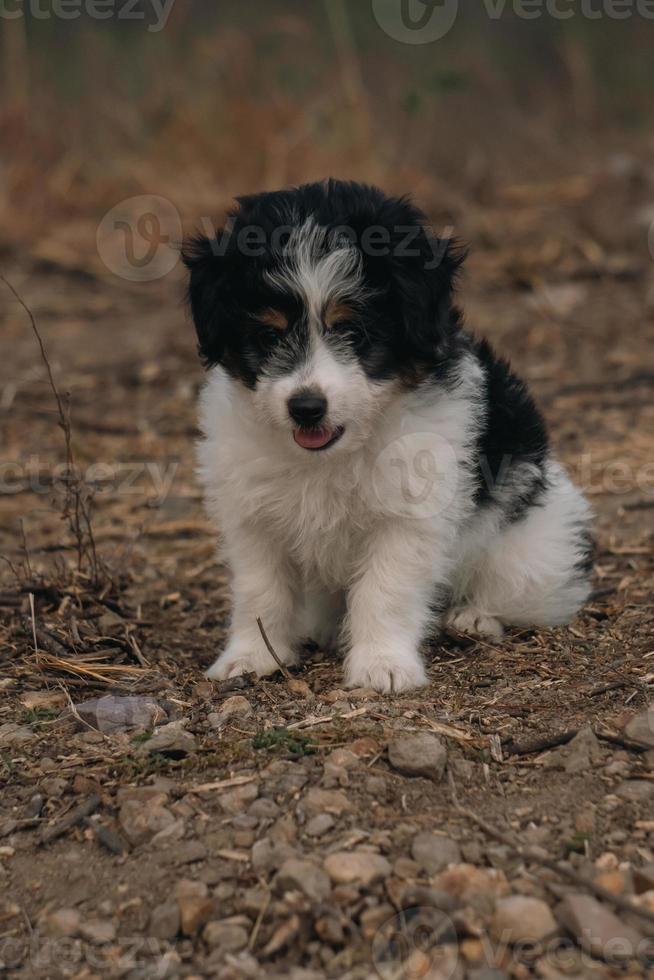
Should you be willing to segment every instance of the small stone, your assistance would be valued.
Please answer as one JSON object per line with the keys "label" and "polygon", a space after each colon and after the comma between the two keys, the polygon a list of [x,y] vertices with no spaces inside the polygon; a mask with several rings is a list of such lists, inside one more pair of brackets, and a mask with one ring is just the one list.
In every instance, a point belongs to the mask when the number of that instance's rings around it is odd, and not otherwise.
{"label": "small stone", "polygon": [[631,766],[629,761],[619,759],[611,762],[605,766],[604,771],[605,775],[611,777],[618,777],[625,778],[631,773]]}
{"label": "small stone", "polygon": [[135,800],[127,800],[121,806],[118,817],[118,821],[123,834],[132,845],[136,846],[143,843],[176,823],[174,814],[158,802],[148,804]]}
{"label": "small stone", "polygon": [[79,930],[81,937],[96,945],[103,945],[114,941],[116,937],[116,928],[113,922],[106,920],[93,919],[82,923]]}
{"label": "small stone", "polygon": [[159,804],[161,805],[166,803],[168,798],[168,793],[157,787],[153,786],[125,786],[117,788],[116,797],[116,802],[120,806],[127,801],[137,801],[143,804],[152,805]]}
{"label": "small stone", "polygon": [[649,705],[646,709],[636,714],[626,725],[624,731],[628,738],[640,743],[650,749],[654,749],[654,705]]}
{"label": "small stone", "polygon": [[252,867],[255,874],[267,874],[281,867],[284,862],[290,858],[298,856],[296,850],[286,843],[276,843],[268,838],[263,838],[255,843],[252,848],[251,857]]}
{"label": "small stone", "polygon": [[157,906],[152,910],[149,927],[149,934],[155,938],[171,941],[178,935],[180,928],[180,912],[178,902],[169,901]]}
{"label": "small stone", "polygon": [[614,791],[617,796],[624,800],[632,802],[645,802],[651,800],[654,795],[654,783],[647,780],[639,780],[635,779],[622,782]]}
{"label": "small stone", "polygon": [[75,710],[83,722],[107,734],[130,730],[147,731],[166,721],[168,716],[165,710],[154,698],[143,696],[126,696],[106,695],[100,698],[93,699],[75,705]]}
{"label": "small stone", "polygon": [[299,678],[292,678],[287,681],[288,690],[292,693],[305,698],[312,700],[314,697],[313,691],[307,682]]}
{"label": "small stone", "polygon": [[326,914],[315,919],[314,927],[317,934],[322,941],[332,946],[339,946],[343,944],[345,940],[345,935],[341,921],[335,916],[330,914]]}
{"label": "small stone", "polygon": [[224,953],[232,953],[240,951],[246,947],[249,939],[248,933],[243,926],[225,921],[210,921],[205,925],[202,935],[208,946],[212,948],[218,948]]}
{"label": "small stone", "polygon": [[381,855],[365,851],[341,851],[329,855],[325,858],[324,867],[332,881],[338,884],[347,884],[355,882],[364,886],[369,886],[389,876],[392,870],[388,861]]}
{"label": "small stone", "polygon": [[649,891],[654,890],[654,864],[649,864],[639,868],[633,868],[634,889],[637,895]]}
{"label": "small stone", "polygon": [[181,721],[176,721],[156,728],[152,737],[143,742],[139,749],[140,754],[157,753],[174,758],[180,758],[196,749],[196,741],[194,736],[185,730]]}
{"label": "small stone", "polygon": [[46,797],[57,799],[63,795],[68,786],[68,782],[64,779],[60,777],[47,777],[39,781],[39,788]]}
{"label": "small stone", "polygon": [[202,681],[194,685],[192,692],[193,696],[201,700],[206,701],[211,699],[214,693],[214,687],[211,681]]}
{"label": "small stone", "polygon": [[402,856],[395,860],[393,867],[393,873],[396,877],[404,880],[418,878],[421,869],[420,866],[415,860]]}
{"label": "small stone", "polygon": [[595,883],[612,893],[617,895],[631,892],[632,888],[632,875],[630,870],[615,870],[602,873],[595,878]]}
{"label": "small stone", "polygon": [[595,859],[594,865],[598,869],[603,872],[616,870],[619,866],[619,861],[617,855],[614,853],[609,851],[605,851]]}
{"label": "small stone", "polygon": [[341,689],[334,689],[334,690],[320,694],[320,700],[332,704],[347,698],[348,692]]}
{"label": "small stone", "polygon": [[125,624],[125,620],[117,613],[112,610],[107,609],[97,620],[97,625],[100,632],[109,634],[116,629],[124,630]]}
{"label": "small stone", "polygon": [[48,929],[51,935],[59,937],[73,937],[78,935],[81,921],[81,915],[77,910],[69,908],[64,908],[51,913],[48,917],[47,922]]}
{"label": "small stone", "polygon": [[178,901],[181,931],[184,935],[192,937],[208,922],[215,913],[215,904],[212,899],[196,894],[178,894]]}
{"label": "small stone", "polygon": [[335,821],[333,817],[327,813],[317,815],[309,820],[305,827],[305,833],[311,837],[320,837],[334,827]]}
{"label": "small stone", "polygon": [[557,933],[557,924],[547,904],[542,900],[532,897],[520,895],[512,895],[497,901],[491,927],[491,932],[497,940],[511,944],[527,942],[540,942]]}
{"label": "small stone", "polygon": [[330,878],[319,866],[306,859],[291,858],[284,862],[275,879],[275,886],[280,892],[291,891],[301,891],[315,903],[325,901],[331,890]]}
{"label": "small stone", "polygon": [[586,773],[602,760],[602,750],[600,744],[590,726],[584,726],[568,744],[550,753],[547,757],[545,763],[548,767],[563,769],[569,774]]}
{"label": "small stone", "polygon": [[360,761],[359,757],[353,752],[345,748],[339,748],[332,751],[325,760],[325,764],[333,765],[347,770],[359,765]]}
{"label": "small stone", "polygon": [[458,843],[451,838],[430,832],[421,832],[413,839],[411,852],[413,858],[428,875],[436,874],[451,864],[461,863],[461,853]]}
{"label": "small stone", "polygon": [[306,794],[300,805],[305,815],[309,817],[327,813],[338,817],[352,809],[352,803],[344,793],[338,790],[330,790],[313,787]]}
{"label": "small stone", "polygon": [[437,945],[425,952],[418,948],[413,950],[403,964],[403,976],[410,977],[424,977],[430,980],[463,980],[465,972],[460,961],[458,948],[456,944]]}
{"label": "small stone", "polygon": [[222,792],[217,798],[217,800],[224,812],[230,815],[235,816],[243,812],[257,798],[259,791],[258,783],[251,782]]}
{"label": "small stone", "polygon": [[432,884],[437,891],[442,891],[454,898],[466,901],[481,896],[496,898],[508,895],[509,891],[508,883],[502,870],[479,868],[469,864],[462,863],[450,867],[443,871],[434,878]]}
{"label": "small stone", "polygon": [[60,691],[25,691],[19,698],[21,704],[28,710],[37,710],[41,709],[56,710],[65,707],[67,701],[66,694]]}
{"label": "small stone", "polygon": [[347,693],[347,697],[352,700],[357,701],[374,700],[380,698],[380,693],[374,689],[369,687],[358,688],[350,689]]}
{"label": "small stone", "polygon": [[230,719],[235,717],[246,718],[252,715],[253,711],[252,706],[248,699],[240,695],[234,695],[224,700],[221,705],[219,712],[212,712],[207,719],[212,728],[222,728]]}
{"label": "small stone", "polygon": [[373,758],[380,753],[381,747],[378,741],[371,736],[364,736],[355,740],[347,746],[358,758]]}
{"label": "small stone", "polygon": [[9,746],[18,746],[26,744],[32,741],[37,737],[35,732],[28,726],[23,726],[13,723],[7,723],[0,726],[0,745]]}
{"label": "small stone", "polygon": [[447,760],[447,751],[441,739],[435,735],[428,733],[418,733],[405,735],[392,740],[388,746],[388,755],[391,766],[398,771],[408,776],[421,776],[438,782],[443,776]]}
{"label": "small stone", "polygon": [[627,960],[633,958],[642,939],[642,935],[622,921],[607,907],[603,905],[592,896],[578,893],[572,893],[565,896],[557,909],[557,917],[564,928],[569,931],[583,949],[592,955],[608,961],[619,960]]}
{"label": "small stone", "polygon": [[248,814],[253,817],[258,821],[265,820],[275,820],[280,814],[280,808],[273,800],[263,797],[255,800],[248,808]]}
{"label": "small stone", "polygon": [[478,964],[482,962],[484,958],[484,945],[479,938],[465,938],[460,941],[459,946],[461,953],[468,964]]}
{"label": "small stone", "polygon": [[175,890],[175,894],[177,898],[189,896],[195,896],[204,898],[208,896],[208,886],[204,882],[192,879],[181,879],[176,883]]}
{"label": "small stone", "polygon": [[255,831],[250,829],[236,829],[234,835],[234,848],[241,848],[250,849],[253,845],[257,838]]}

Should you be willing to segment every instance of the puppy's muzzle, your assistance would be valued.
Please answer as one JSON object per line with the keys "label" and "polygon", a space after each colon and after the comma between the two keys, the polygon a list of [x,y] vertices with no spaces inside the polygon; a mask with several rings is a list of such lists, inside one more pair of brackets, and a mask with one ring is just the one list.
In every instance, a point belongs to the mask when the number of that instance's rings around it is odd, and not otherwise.
{"label": "puppy's muzzle", "polygon": [[291,396],[288,401],[288,409],[291,419],[299,426],[303,428],[314,428],[320,426],[327,413],[327,399],[319,393],[306,391]]}

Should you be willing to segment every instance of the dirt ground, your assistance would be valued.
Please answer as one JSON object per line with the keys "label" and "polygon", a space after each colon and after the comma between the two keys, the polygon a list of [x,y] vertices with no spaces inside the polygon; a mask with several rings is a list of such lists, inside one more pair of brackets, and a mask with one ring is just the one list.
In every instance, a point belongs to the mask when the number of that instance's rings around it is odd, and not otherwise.
{"label": "dirt ground", "polygon": [[[497,186],[484,203],[432,211],[473,245],[460,295],[469,326],[490,339],[532,383],[560,455],[589,493],[597,514],[596,593],[573,625],[552,631],[512,631],[496,646],[447,633],[427,651],[431,686],[416,694],[386,698],[367,691],[343,692],[340,663],[312,649],[294,675],[220,686],[202,678],[223,640],[230,599],[192,471],[196,395],[203,378],[183,305],[181,272],[143,286],[98,275],[95,261],[4,258],[3,271],[35,315],[61,392],[71,392],[74,459],[94,492],[92,534],[102,566],[94,583],[61,516],[64,440],[29,319],[2,284],[2,510],[0,588],[0,971],[13,978],[106,977],[341,978],[639,976],[651,970],[654,929],[654,738],[646,712],[654,679],[654,452],[654,259],[648,248],[654,181],[645,161],[622,155],[594,168],[538,184]],[[150,696],[160,726],[109,730],[106,715],[70,708],[106,694]]]}

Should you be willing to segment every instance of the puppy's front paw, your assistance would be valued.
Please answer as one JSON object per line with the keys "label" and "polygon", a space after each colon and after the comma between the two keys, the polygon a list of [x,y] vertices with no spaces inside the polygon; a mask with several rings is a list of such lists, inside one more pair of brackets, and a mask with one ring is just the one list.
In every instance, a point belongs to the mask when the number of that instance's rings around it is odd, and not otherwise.
{"label": "puppy's front paw", "polygon": [[485,614],[471,606],[456,607],[450,611],[446,620],[447,624],[459,632],[480,636],[493,640],[500,640],[503,635],[503,626],[497,618]]}
{"label": "puppy's front paw", "polygon": [[374,649],[360,649],[354,648],[348,656],[345,665],[345,683],[347,688],[362,687],[370,687],[382,693],[397,693],[413,689],[428,684],[428,678],[421,660],[417,652],[400,653],[396,651],[385,651]]}
{"label": "puppy's front paw", "polygon": [[[212,680],[223,680],[246,673],[254,673],[258,676],[264,676],[275,672],[278,668],[277,663],[266,649],[259,650],[253,644],[241,645],[230,644],[206,672],[205,676]],[[280,657],[284,663],[293,662],[290,654],[286,657]]]}

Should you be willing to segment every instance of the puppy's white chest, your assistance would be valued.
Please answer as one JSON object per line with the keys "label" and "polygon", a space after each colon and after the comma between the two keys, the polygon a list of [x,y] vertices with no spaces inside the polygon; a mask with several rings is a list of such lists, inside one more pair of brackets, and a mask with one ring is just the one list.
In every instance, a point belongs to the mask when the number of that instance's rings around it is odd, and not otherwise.
{"label": "puppy's white chest", "polygon": [[313,477],[290,477],[286,482],[284,501],[279,500],[271,516],[277,532],[281,534],[290,556],[306,580],[317,579],[326,586],[340,588],[346,586],[351,576],[353,565],[374,519],[367,498],[365,485],[353,479],[339,480],[324,474],[317,474]]}

